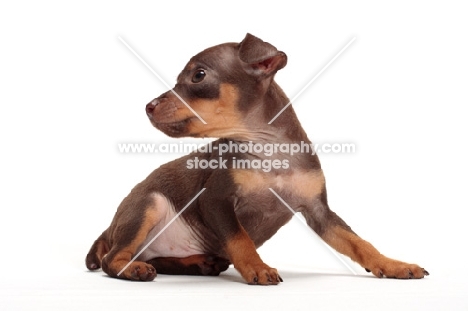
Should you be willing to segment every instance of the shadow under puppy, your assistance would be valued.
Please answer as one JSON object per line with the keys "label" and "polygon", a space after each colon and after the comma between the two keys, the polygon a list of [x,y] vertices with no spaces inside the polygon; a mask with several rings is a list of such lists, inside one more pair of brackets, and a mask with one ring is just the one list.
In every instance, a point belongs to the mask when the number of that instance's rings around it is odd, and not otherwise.
{"label": "shadow under puppy", "polygon": [[[125,279],[147,281],[154,280],[156,272],[171,274],[218,275],[232,263],[248,284],[278,284],[282,280],[276,269],[270,267],[262,261],[256,250],[294,216],[268,188],[272,189],[296,211],[303,214],[309,226],[327,243],[337,251],[348,256],[376,276],[406,279],[423,277],[430,273],[417,265],[391,259],[381,254],[369,243],[357,236],[345,222],[328,207],[324,176],[317,156],[310,153],[291,154],[284,152],[276,152],[269,156],[261,152],[242,152],[239,147],[248,143],[260,145],[311,143],[301,126],[292,107],[288,107],[271,125],[267,123],[290,101],[273,79],[276,72],[287,64],[287,56],[270,44],[248,34],[241,43],[226,43],[206,49],[191,59],[179,75],[174,89],[161,95],[146,106],[146,112],[152,124],[158,129],[172,137],[213,137],[221,138],[211,144],[212,152],[198,151],[161,166],[135,187],[119,206],[111,224],[94,243],[85,259],[89,270],[102,268],[108,275]],[[274,163],[267,168],[234,168],[240,159],[245,166],[251,163]],[[174,93],[179,94],[205,121],[205,125]],[[174,216],[205,188],[178,218]],[[213,166],[204,169],[194,166],[204,160]],[[231,147],[223,155],[218,152],[226,146]],[[144,249],[157,234],[157,239]],[[141,251],[137,259],[132,258]]]}

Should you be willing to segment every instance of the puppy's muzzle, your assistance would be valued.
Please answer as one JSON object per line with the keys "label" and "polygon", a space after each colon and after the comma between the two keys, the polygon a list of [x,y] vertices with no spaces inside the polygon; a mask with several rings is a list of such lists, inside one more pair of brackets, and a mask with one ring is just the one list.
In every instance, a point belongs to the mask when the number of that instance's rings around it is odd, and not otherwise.
{"label": "puppy's muzzle", "polygon": [[153,112],[155,108],[160,102],[159,98],[156,98],[151,101],[151,102],[146,105],[146,112],[147,116],[151,119],[153,118]]}

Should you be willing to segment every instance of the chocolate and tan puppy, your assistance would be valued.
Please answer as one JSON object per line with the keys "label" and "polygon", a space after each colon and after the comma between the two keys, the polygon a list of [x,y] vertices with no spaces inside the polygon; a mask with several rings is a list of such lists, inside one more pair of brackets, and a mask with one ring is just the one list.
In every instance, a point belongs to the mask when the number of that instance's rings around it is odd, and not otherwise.
{"label": "chocolate and tan puppy", "polygon": [[[311,143],[301,126],[292,107],[288,107],[271,125],[267,123],[290,101],[273,79],[275,74],[287,64],[287,56],[270,44],[248,34],[241,43],[226,43],[206,49],[191,59],[179,75],[174,89],[151,101],[146,107],[146,112],[153,126],[172,137],[215,137],[220,139],[212,143],[210,152],[198,151],[159,167],[133,189],[120,205],[111,224],[94,243],[86,257],[86,265],[91,271],[101,268],[110,276],[133,280],[150,281],[156,277],[156,272],[172,274],[218,275],[232,263],[248,284],[278,284],[282,280],[276,269],[270,267],[262,261],[256,250],[294,216],[272,192],[270,187],[296,211],[302,213],[311,229],[333,248],[346,255],[376,276],[405,279],[422,278],[430,273],[417,265],[391,259],[381,254],[369,243],[362,239],[337,215],[328,206],[324,175],[317,155],[306,152],[295,154],[277,151],[269,155],[247,148],[248,144],[266,148],[281,144]],[[205,121],[205,125],[174,93],[179,94]],[[175,216],[185,207],[179,218]],[[146,248],[147,244],[156,236],[155,240]]]}

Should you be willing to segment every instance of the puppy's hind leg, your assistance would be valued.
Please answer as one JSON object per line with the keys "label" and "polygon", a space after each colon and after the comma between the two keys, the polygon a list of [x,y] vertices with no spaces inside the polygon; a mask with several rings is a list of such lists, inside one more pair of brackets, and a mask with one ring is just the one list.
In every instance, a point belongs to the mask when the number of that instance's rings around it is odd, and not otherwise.
{"label": "puppy's hind leg", "polygon": [[184,275],[194,275],[217,276],[222,272],[228,269],[230,262],[224,258],[206,254],[199,254],[183,258],[167,257],[161,257],[152,259],[146,262],[153,266],[161,274]]}
{"label": "puppy's hind leg", "polygon": [[93,244],[86,257],[86,265],[89,270],[93,271],[99,269],[101,265],[102,258],[108,253],[109,249],[109,244],[107,236],[107,230],[103,232]]}
{"label": "puppy's hind leg", "polygon": [[114,219],[109,230],[110,240],[112,244],[109,253],[102,259],[102,268],[109,276],[119,278],[140,281],[152,281],[156,276],[156,270],[152,265],[142,261],[134,260],[134,257],[151,230],[164,216],[164,209],[160,208],[159,197],[154,195],[140,196],[139,194],[140,199],[133,199],[132,192],[121,204]]}

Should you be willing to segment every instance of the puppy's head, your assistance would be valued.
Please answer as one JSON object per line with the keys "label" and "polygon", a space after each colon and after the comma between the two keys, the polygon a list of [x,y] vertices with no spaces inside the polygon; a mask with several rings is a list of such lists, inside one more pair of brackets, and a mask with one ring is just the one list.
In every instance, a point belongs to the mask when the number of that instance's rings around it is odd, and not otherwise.
{"label": "puppy's head", "polygon": [[252,118],[251,112],[263,104],[265,95],[273,79],[274,74],[286,65],[287,59],[285,54],[277,50],[274,46],[248,34],[241,43],[226,43],[206,49],[192,58],[179,75],[175,87],[152,101],[146,107],[146,112],[152,124],[157,128],[168,135],[174,137],[190,136],[195,137],[240,138],[249,133],[249,123],[255,122]]}

